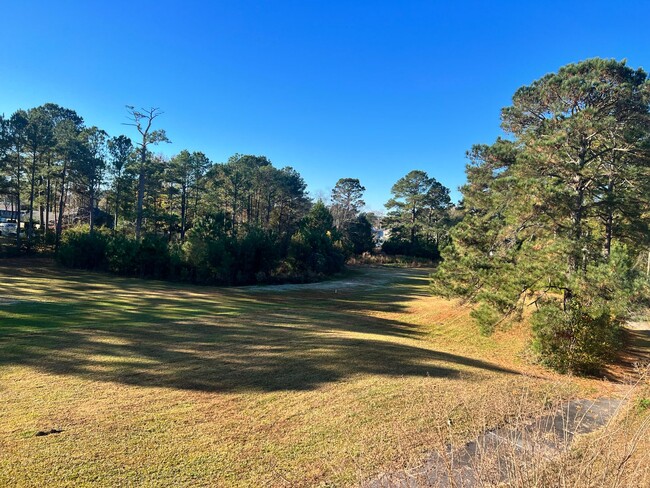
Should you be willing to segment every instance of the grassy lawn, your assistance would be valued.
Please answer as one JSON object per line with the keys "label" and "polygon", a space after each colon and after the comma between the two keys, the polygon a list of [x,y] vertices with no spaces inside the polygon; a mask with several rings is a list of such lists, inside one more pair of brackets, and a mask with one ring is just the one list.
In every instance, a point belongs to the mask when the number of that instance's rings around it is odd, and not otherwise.
{"label": "grassy lawn", "polygon": [[[360,268],[342,283],[272,288],[209,288],[123,278],[58,269],[46,261],[0,261],[0,486],[315,486],[353,486],[384,471],[415,464],[436,444],[472,438],[478,432],[566,396],[597,396],[610,387],[605,381],[564,379],[530,365],[521,358],[527,338],[523,328],[481,338],[460,304],[428,295],[428,270]],[[44,436],[35,434],[52,429],[62,432]]]}

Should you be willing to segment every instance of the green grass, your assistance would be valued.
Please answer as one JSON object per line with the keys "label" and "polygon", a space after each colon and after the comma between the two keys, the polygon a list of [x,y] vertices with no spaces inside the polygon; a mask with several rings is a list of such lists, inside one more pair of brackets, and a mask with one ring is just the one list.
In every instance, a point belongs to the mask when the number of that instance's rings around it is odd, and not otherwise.
{"label": "green grass", "polygon": [[[597,381],[564,379],[528,365],[519,358],[528,338],[524,328],[487,338],[478,335],[464,307],[427,294],[428,271],[361,267],[343,280],[355,286],[328,284],[271,288],[211,288],[146,281],[58,269],[46,261],[0,261],[0,486],[120,486],[275,486],[354,485],[387,470],[414,464],[437,442],[468,439],[477,432],[568,395],[595,393],[604,386]],[[53,427],[62,433],[34,436]]]}

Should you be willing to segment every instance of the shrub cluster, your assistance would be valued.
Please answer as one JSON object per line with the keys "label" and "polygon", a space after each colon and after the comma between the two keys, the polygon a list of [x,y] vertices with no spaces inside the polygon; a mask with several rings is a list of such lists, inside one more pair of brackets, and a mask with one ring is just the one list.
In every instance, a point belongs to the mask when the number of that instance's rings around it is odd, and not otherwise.
{"label": "shrub cluster", "polygon": [[438,245],[435,241],[427,242],[423,242],[417,241],[413,243],[406,239],[402,239],[398,238],[391,238],[382,244],[382,251],[388,255],[394,256],[399,255],[409,256],[433,260],[437,260],[440,258],[440,254]]}
{"label": "shrub cluster", "polygon": [[598,373],[606,363],[612,360],[623,345],[621,325],[631,314],[635,307],[642,305],[649,292],[647,279],[633,266],[628,249],[624,245],[615,244],[612,249],[609,261],[589,265],[582,275],[573,279],[571,286],[573,293],[569,301],[562,302],[556,298],[545,299],[538,310],[534,312],[531,318],[534,336],[533,348],[541,362],[561,372],[571,372],[581,374],[591,374]]}
{"label": "shrub cluster", "polygon": [[328,210],[316,204],[294,234],[288,238],[282,238],[269,231],[253,226],[243,226],[234,233],[229,220],[222,214],[207,215],[199,219],[187,235],[185,242],[170,241],[165,235],[145,235],[139,242],[134,237],[99,229],[91,233],[86,225],[69,229],[64,232],[57,258],[64,266],[93,270],[107,271],[121,275],[147,278],[181,280],[207,284],[239,285],[260,283],[313,281],[327,275],[341,271],[344,265],[343,248],[333,228]]}

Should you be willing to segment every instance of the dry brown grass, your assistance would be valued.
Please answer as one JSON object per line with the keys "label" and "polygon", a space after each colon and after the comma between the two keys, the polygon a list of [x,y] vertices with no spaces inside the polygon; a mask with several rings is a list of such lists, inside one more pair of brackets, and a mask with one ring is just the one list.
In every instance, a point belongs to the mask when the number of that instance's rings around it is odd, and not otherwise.
{"label": "dry brown grass", "polygon": [[[541,408],[533,416],[527,406],[527,393],[512,399],[508,424],[496,429],[487,424],[479,436],[467,443],[454,439],[452,427],[436,425],[437,436],[428,455],[409,469],[385,473],[369,482],[367,487],[384,488],[396,486],[446,488],[504,487],[516,488],[645,488],[650,486],[650,365],[637,369],[636,380],[632,385],[621,385],[619,398],[605,398],[598,400],[577,400]],[[520,405],[519,413],[512,415],[513,405]]]}
{"label": "dry brown grass", "polygon": [[[427,270],[360,269],[357,279],[373,285],[337,289],[316,287],[286,291],[206,288],[118,278],[98,274],[63,271],[42,262],[29,265],[0,263],[0,295],[8,300],[0,306],[0,486],[350,486],[371,478],[380,472],[416,465],[438,440],[441,427],[453,443],[473,438],[486,426],[497,426],[517,415],[531,415],[550,402],[577,395],[599,396],[613,387],[604,381],[563,378],[526,364],[520,357],[528,339],[524,327],[488,337],[479,336],[462,306],[427,294]],[[63,432],[44,436],[34,434],[52,429]]]}

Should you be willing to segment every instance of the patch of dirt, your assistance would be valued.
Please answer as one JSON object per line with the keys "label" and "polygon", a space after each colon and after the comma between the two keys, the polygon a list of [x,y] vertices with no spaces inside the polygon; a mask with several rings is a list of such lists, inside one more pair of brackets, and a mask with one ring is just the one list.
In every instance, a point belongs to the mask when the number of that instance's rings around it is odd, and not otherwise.
{"label": "patch of dirt", "polygon": [[628,329],[638,331],[646,331],[650,332],[650,321],[644,320],[640,320],[642,321],[631,321],[629,322],[624,326]]}
{"label": "patch of dirt", "polygon": [[62,430],[56,429],[52,428],[52,429],[45,431],[39,431],[34,434],[35,438],[36,437],[48,436],[48,435],[61,433],[64,431]]}

